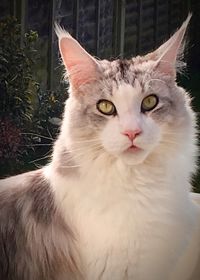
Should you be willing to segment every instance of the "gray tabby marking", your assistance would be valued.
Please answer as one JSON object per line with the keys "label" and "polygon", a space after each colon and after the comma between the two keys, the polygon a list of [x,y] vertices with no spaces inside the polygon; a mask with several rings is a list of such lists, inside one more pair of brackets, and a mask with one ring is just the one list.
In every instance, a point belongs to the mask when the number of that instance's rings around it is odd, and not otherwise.
{"label": "gray tabby marking", "polygon": [[[47,280],[66,279],[67,274],[69,279],[76,279],[80,276],[78,265],[75,260],[77,258],[76,254],[75,237],[71,229],[64,221],[61,215],[58,211],[56,207],[53,195],[48,182],[44,178],[41,169],[37,171],[18,176],[23,176],[26,183],[26,188],[22,185],[10,186],[10,189],[5,190],[1,180],[0,193],[0,280]],[[76,273],[77,277],[72,276]],[[67,245],[64,248],[63,244]]]}

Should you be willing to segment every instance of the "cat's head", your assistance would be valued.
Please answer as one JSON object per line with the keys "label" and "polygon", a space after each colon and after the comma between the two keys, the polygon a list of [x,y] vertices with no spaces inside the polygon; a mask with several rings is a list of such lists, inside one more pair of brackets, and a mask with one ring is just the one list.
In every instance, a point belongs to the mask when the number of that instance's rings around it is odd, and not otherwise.
{"label": "cat's head", "polygon": [[62,131],[66,136],[69,147],[77,151],[89,147],[98,155],[105,152],[115,158],[121,158],[125,163],[133,165],[139,164],[155,153],[159,153],[172,147],[171,151],[176,150],[180,145],[184,146],[193,133],[192,120],[192,112],[189,105],[189,99],[185,91],[176,85],[176,77],[177,67],[181,67],[179,59],[183,50],[185,32],[191,16],[188,17],[181,27],[170,39],[153,52],[144,56],[133,58],[129,60],[119,59],[112,61],[102,60],[98,60],[91,56],[80,46],[78,42],[62,29],[57,28],[61,56],[66,69],[70,84],[70,96],[67,102],[65,118]]}

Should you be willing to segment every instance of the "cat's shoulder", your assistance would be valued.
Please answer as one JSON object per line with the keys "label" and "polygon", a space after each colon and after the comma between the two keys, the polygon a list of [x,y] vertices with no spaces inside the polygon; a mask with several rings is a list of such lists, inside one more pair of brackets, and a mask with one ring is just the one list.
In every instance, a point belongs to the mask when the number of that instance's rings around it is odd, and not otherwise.
{"label": "cat's shoulder", "polygon": [[199,205],[200,208],[200,193],[193,193],[191,192],[190,194],[192,199],[195,203]]}
{"label": "cat's shoulder", "polygon": [[4,215],[7,216],[7,214],[12,212],[13,214],[19,211],[22,213],[25,209],[32,213],[35,218],[39,221],[42,219],[44,221],[52,216],[52,212],[55,212],[55,201],[52,189],[49,182],[45,177],[43,170],[44,169],[40,169],[35,171],[25,173],[15,176],[0,180],[0,208],[2,212],[5,212]]}
{"label": "cat's shoulder", "polygon": [[20,190],[24,189],[28,189],[32,187],[33,186],[44,184],[44,182],[48,183],[47,182],[44,175],[43,169],[39,169],[37,170],[24,173],[18,175],[0,179],[0,193],[6,191],[6,190],[13,191],[17,189]]}
{"label": "cat's shoulder", "polygon": [[49,181],[45,176],[44,169],[30,172],[5,179],[0,180],[0,246],[1,250],[0,257],[0,279],[11,280],[57,279],[66,279],[65,275],[69,275],[69,279],[78,279],[79,271],[79,258],[75,244],[75,235],[70,223],[66,222],[58,208],[53,190]]}

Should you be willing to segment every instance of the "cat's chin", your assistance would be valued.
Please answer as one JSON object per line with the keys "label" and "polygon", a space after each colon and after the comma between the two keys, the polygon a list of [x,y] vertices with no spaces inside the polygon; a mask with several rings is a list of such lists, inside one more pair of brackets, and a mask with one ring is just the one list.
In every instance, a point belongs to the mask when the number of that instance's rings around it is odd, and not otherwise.
{"label": "cat's chin", "polygon": [[148,154],[148,153],[143,150],[140,149],[136,150],[133,151],[128,149],[129,150],[124,151],[120,156],[120,158],[124,164],[129,165],[135,165],[142,164],[146,158]]}

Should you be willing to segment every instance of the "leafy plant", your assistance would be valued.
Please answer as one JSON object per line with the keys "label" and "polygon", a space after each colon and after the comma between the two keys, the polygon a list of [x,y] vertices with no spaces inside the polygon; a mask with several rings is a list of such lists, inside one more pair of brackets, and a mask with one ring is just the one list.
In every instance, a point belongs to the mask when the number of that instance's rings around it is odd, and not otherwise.
{"label": "leafy plant", "polygon": [[48,160],[51,154],[52,146],[58,134],[64,108],[65,101],[68,95],[64,93],[64,89],[61,88],[56,91],[40,90],[38,92],[38,103],[35,112],[34,111],[32,126],[28,134],[30,135],[31,139],[31,145],[34,149],[32,154],[29,150],[29,155],[31,155],[31,162],[37,167],[45,164]]}
{"label": "leafy plant", "polygon": [[35,46],[38,37],[36,32],[30,31],[23,36],[21,36],[21,28],[16,19],[12,17],[4,18],[0,23],[0,104],[0,173],[4,173],[7,168],[11,173],[21,168],[24,163],[21,159],[28,151],[24,149],[23,144],[28,143],[28,138],[23,138],[23,130],[29,128],[33,115],[33,99],[36,95],[38,90],[38,84],[34,78],[32,69],[37,57],[37,53]]}

